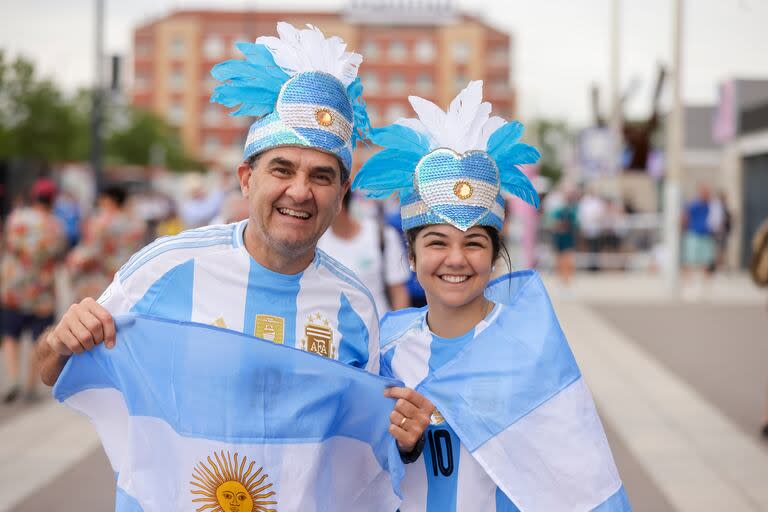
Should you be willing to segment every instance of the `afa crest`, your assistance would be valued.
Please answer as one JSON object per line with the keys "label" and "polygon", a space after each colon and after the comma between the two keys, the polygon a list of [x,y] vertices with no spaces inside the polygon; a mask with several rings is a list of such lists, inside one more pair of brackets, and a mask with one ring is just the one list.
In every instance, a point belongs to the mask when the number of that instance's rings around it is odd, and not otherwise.
{"label": "afa crest", "polygon": [[445,421],[445,420],[441,413],[435,408],[430,418],[430,424],[433,425],[438,425],[446,422]]}
{"label": "afa crest", "polygon": [[321,313],[316,313],[308,316],[304,329],[304,337],[301,341],[302,347],[305,351],[310,352],[333,359],[336,359],[336,350],[333,341],[333,331],[328,320],[322,317]]}

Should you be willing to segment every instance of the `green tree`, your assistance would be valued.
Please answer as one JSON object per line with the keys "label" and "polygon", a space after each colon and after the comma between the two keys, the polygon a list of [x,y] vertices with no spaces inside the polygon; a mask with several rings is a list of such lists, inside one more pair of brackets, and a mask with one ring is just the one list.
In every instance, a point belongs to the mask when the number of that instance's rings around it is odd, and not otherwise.
{"label": "green tree", "polygon": [[112,128],[106,138],[107,162],[115,164],[152,165],[162,165],[173,170],[196,170],[202,168],[202,164],[187,155],[184,149],[177,130],[169,125],[157,115],[151,112],[134,107],[128,106],[110,110],[110,116]]}
{"label": "green tree", "polygon": [[550,179],[554,185],[562,175],[564,162],[563,161],[564,153],[570,139],[570,134],[567,126],[563,121],[539,120],[534,123],[533,129],[536,139],[535,144],[542,155],[541,161],[540,174]]}
{"label": "green tree", "polygon": [[85,155],[84,137],[87,132],[87,116],[62,94],[50,80],[37,78],[32,62],[20,57],[8,62],[4,52],[0,49],[0,158],[16,158],[41,161],[83,159]]}

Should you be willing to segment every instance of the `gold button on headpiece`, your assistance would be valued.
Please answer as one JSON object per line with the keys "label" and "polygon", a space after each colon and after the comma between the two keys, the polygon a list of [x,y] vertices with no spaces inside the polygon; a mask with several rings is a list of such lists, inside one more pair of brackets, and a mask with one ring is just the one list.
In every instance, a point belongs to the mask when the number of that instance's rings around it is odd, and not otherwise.
{"label": "gold button on headpiece", "polygon": [[465,200],[470,198],[473,193],[473,189],[470,183],[467,181],[462,180],[455,183],[453,191],[455,195],[460,199]]}
{"label": "gold button on headpiece", "polygon": [[316,111],[316,119],[319,125],[326,127],[331,125],[333,122],[333,114],[327,109],[323,108]]}

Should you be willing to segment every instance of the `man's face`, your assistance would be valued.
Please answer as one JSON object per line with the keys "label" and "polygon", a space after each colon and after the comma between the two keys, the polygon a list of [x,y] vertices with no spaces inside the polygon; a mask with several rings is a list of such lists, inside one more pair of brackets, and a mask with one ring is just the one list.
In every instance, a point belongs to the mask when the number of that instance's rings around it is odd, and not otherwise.
{"label": "man's face", "polygon": [[249,223],[266,250],[288,257],[302,255],[315,249],[317,241],[329,226],[340,209],[342,197],[350,185],[349,180],[341,183],[341,167],[336,157],[314,149],[293,147],[270,149],[261,154],[252,169],[244,162],[238,169],[241,189],[249,204]]}

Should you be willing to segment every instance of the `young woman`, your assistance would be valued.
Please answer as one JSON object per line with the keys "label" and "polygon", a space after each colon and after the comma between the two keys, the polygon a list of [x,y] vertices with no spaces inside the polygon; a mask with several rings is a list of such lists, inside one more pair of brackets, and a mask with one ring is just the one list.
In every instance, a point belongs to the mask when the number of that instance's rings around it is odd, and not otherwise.
{"label": "young woman", "polygon": [[533,271],[516,272],[490,282],[494,264],[502,251],[499,233],[504,214],[502,191],[512,193],[537,206],[538,196],[517,165],[537,162],[538,151],[519,142],[523,125],[489,116],[491,104],[482,102],[482,82],[471,82],[445,112],[422,98],[409,98],[420,119],[406,119],[374,132],[373,141],[385,149],[367,161],[352,184],[376,199],[399,193],[403,225],[409,244],[409,259],[427,296],[427,307],[388,314],[381,323],[382,373],[402,380],[406,387],[388,389],[388,395],[399,399],[391,416],[390,429],[402,452],[420,456],[407,466],[400,512],[626,510],[630,508],[593,403],[559,325],[538,274]]}

